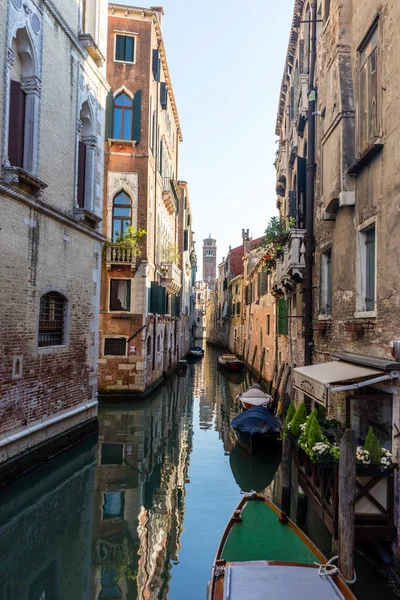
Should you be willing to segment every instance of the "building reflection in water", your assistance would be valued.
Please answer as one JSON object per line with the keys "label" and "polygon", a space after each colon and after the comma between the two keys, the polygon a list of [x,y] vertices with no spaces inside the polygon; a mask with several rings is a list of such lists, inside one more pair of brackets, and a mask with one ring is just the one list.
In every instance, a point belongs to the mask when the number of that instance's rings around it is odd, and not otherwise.
{"label": "building reflection in water", "polygon": [[123,404],[114,402],[100,407],[100,429],[95,484],[92,591],[92,599],[107,600],[113,598],[128,600],[137,598],[153,600],[167,597],[170,565],[177,558],[183,523],[185,490],[192,437],[192,377],[175,378],[154,393],[151,398],[141,401],[131,399]]}
{"label": "building reflection in water", "polygon": [[96,447],[96,438],[92,438],[42,466],[0,491],[0,600],[53,600],[76,599],[89,600],[90,593],[92,514]]}

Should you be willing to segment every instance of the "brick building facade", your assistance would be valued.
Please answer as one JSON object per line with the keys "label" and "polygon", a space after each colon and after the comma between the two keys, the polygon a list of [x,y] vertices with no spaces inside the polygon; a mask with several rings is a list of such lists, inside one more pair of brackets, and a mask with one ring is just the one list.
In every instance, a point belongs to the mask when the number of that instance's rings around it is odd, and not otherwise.
{"label": "brick building facade", "polygon": [[[108,22],[107,78],[111,86],[107,101],[105,179],[105,194],[103,214],[103,232],[109,240],[102,264],[102,290],[100,328],[99,388],[101,392],[128,391],[142,392],[159,382],[189,349],[191,325],[189,317],[190,305],[189,282],[193,260],[193,241],[190,206],[186,184],[178,181],[178,147],[182,137],[161,29],[163,10],[158,7],[146,9],[110,4]],[[120,246],[120,240],[129,226],[147,233],[139,239],[140,250],[138,254]],[[184,283],[182,298],[182,271]]]}
{"label": "brick building facade", "polygon": [[1,264],[0,373],[0,466],[5,480],[8,465],[13,464],[13,474],[28,467],[32,460],[41,460],[96,426],[99,283],[99,269],[103,236],[98,229],[102,209],[104,112],[107,89],[104,66],[106,17],[102,2],[86,3],[44,0],[39,11],[36,3],[29,0],[25,3],[8,0],[0,5],[0,76],[3,83],[0,99],[0,149],[1,155],[0,188],[2,219],[0,238]]}

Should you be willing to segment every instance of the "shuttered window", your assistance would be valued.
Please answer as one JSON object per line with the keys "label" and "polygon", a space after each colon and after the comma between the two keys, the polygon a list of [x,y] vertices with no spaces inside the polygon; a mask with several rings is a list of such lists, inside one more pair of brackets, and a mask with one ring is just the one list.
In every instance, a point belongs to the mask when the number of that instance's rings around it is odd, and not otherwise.
{"label": "shuttered window", "polygon": [[86,145],[80,141],[78,148],[78,166],[77,189],[77,203],[80,208],[84,208],[85,202],[85,187],[86,165]]}
{"label": "shuttered window", "polygon": [[320,310],[321,314],[330,315],[332,310],[332,257],[331,250],[328,250],[321,255],[321,306]]}
{"label": "shuttered window", "polygon": [[239,301],[236,305],[236,314],[239,315],[240,315],[240,312],[241,306]]}
{"label": "shuttered window", "polygon": [[149,299],[149,312],[154,314],[158,314],[162,315],[167,314],[167,297],[165,287],[159,286],[157,282],[152,281],[151,283]]}
{"label": "shuttered window", "polygon": [[278,300],[278,321],[277,325],[278,329],[278,334],[284,335],[288,335],[288,318],[287,303],[285,299],[282,298]]}
{"label": "shuttered window", "polygon": [[159,82],[160,80],[161,63],[160,62],[159,53],[158,49],[153,49],[152,58],[152,70],[155,81]]}
{"label": "shuttered window", "polygon": [[115,60],[120,61],[133,63],[135,58],[135,37],[131,36],[122,35],[116,34],[115,53]]}
{"label": "shuttered window", "polygon": [[365,243],[366,247],[366,287],[365,285],[366,290],[365,307],[367,311],[371,311],[375,310],[375,226],[366,232],[366,239]]}
{"label": "shuttered window", "polygon": [[160,87],[160,102],[162,109],[167,109],[167,102],[168,96],[166,84],[165,82],[161,82]]}
{"label": "shuttered window", "polygon": [[133,139],[137,144],[140,142],[141,134],[141,90],[139,90],[134,94],[133,105],[133,128],[132,135]]}
{"label": "shuttered window", "polygon": [[9,124],[9,142],[8,149],[9,159],[12,166],[23,168],[24,141],[26,94],[22,90],[19,82],[11,80],[10,83],[10,101]]}
{"label": "shuttered window", "polygon": [[113,128],[113,135],[114,139],[123,140],[132,140],[132,123],[133,103],[131,98],[125,93],[121,93],[115,98],[114,105]]}
{"label": "shuttered window", "polygon": [[188,250],[188,230],[186,229],[185,228],[184,233],[183,250],[186,251]]}

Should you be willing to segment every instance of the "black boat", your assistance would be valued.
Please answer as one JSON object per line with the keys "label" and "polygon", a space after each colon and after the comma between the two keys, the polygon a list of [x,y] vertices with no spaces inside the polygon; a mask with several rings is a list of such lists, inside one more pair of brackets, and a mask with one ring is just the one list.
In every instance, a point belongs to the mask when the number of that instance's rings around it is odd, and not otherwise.
{"label": "black boat", "polygon": [[189,354],[191,358],[202,358],[204,355],[204,349],[200,347],[196,346],[194,346],[189,350]]}
{"label": "black boat", "polygon": [[268,408],[255,406],[239,414],[231,421],[231,427],[234,429],[237,441],[241,446],[251,454],[258,452],[265,447],[269,440],[276,440],[280,433],[282,426],[281,422]]}

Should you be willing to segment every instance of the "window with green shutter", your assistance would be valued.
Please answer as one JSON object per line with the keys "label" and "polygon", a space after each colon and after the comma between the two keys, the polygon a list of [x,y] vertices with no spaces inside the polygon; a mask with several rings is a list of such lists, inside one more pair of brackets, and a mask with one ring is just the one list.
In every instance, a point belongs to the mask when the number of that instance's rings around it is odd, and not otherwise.
{"label": "window with green shutter", "polygon": [[287,303],[285,299],[282,298],[278,300],[278,322],[277,324],[278,334],[283,335],[288,335],[288,318]]}
{"label": "window with green shutter", "polygon": [[249,303],[249,293],[248,286],[245,286],[244,292],[245,300],[245,305],[247,306]]}
{"label": "window with green shutter", "polygon": [[115,49],[115,60],[120,61],[134,63],[135,61],[135,43],[136,41],[134,36],[130,36],[117,34],[116,36]]}
{"label": "window with green shutter", "polygon": [[132,135],[133,139],[137,144],[140,142],[141,132],[141,90],[139,90],[134,94],[133,105],[133,124]]}

